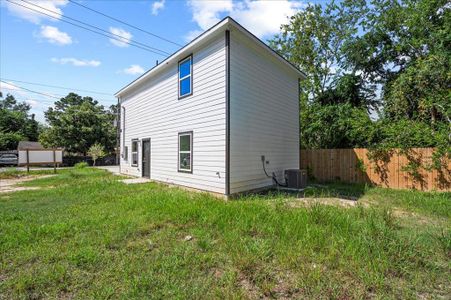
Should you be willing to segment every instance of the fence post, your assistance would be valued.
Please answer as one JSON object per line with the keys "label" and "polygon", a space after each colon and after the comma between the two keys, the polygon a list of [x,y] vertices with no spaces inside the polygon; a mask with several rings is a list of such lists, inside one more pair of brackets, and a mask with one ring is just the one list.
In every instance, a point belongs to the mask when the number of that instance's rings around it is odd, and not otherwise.
{"label": "fence post", "polygon": [[55,149],[53,149],[53,159],[54,173],[56,173],[56,158]]}
{"label": "fence post", "polygon": [[29,149],[26,149],[26,156],[27,162],[26,163],[27,169],[27,173],[29,173]]}

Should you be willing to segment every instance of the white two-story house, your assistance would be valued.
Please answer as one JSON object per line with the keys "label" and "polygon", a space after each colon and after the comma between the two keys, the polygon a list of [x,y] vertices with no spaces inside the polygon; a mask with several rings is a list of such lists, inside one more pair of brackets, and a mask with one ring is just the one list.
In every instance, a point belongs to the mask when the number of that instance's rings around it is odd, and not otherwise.
{"label": "white two-story house", "polygon": [[299,168],[299,80],[304,79],[304,74],[231,18],[227,17],[131,83],[116,93],[120,106],[121,131],[120,144],[121,151],[120,170],[124,174],[147,177],[153,180],[227,195],[268,187],[274,185],[273,172],[278,181],[283,182],[283,170]]}

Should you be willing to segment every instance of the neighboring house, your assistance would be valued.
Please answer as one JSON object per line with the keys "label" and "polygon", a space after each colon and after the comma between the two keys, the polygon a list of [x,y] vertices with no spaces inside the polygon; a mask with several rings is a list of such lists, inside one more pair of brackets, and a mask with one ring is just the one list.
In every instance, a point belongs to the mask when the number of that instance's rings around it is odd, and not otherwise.
{"label": "neighboring house", "polygon": [[284,169],[299,168],[299,79],[305,78],[301,72],[231,18],[227,17],[162,62],[116,93],[121,107],[121,150],[120,169],[122,173],[150,178],[154,180],[227,195],[272,186],[274,180],[265,174],[263,163],[268,174],[275,173],[278,181],[284,182],[283,173]]}

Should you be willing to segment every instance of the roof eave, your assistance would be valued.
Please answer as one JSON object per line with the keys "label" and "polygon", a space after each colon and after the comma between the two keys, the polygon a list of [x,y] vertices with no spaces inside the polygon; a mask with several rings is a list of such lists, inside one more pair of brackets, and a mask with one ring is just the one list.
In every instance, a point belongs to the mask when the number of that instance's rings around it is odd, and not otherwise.
{"label": "roof eave", "polygon": [[149,70],[114,94],[115,97],[119,98],[125,94],[128,90],[143,82],[148,78],[155,72],[173,61],[177,60],[178,56],[189,49],[194,47],[209,37],[214,34],[223,27],[227,27],[231,25],[250,38],[259,44],[275,57],[277,59],[286,65],[299,75],[300,78],[304,79],[307,77],[305,73],[300,70],[294,65],[287,60],[282,56],[267,45],[257,37],[230,17],[226,17],[220,21],[209,29],[197,37],[180,49],[175,52],[160,63]]}
{"label": "roof eave", "polygon": [[299,68],[294,65],[273,49],[241,25],[232,18],[228,17],[230,21],[231,24],[241,32],[259,44],[278,60],[285,64],[295,72],[303,79],[307,78],[306,74],[300,70],[299,69]]}
{"label": "roof eave", "polygon": [[194,47],[209,37],[222,27],[227,25],[229,22],[229,18],[225,18],[220,21],[209,29],[197,37],[180,49],[175,52],[160,63],[149,70],[114,94],[114,96],[118,98],[122,95],[129,89],[146,80],[153,73],[162,68],[166,65],[173,61],[176,61],[177,57],[182,53],[193,47]]}

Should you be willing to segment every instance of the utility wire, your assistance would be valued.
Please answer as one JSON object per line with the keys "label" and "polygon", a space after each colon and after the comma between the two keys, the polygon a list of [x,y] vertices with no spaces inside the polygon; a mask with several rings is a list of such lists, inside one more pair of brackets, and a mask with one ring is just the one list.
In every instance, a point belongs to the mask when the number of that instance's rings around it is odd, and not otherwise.
{"label": "utility wire", "polygon": [[[47,105],[54,104],[54,102],[53,100],[37,99],[33,97],[34,98],[29,97],[29,98],[22,95],[16,96],[18,95],[13,95],[15,100],[23,102],[28,102],[26,101],[30,100],[45,104]],[[7,88],[3,88],[6,90],[14,91],[18,92],[17,91],[16,89]],[[29,99],[26,99],[27,98]]]}
{"label": "utility wire", "polygon": [[[48,94],[32,90],[22,87],[12,84],[2,80],[0,80],[0,82],[2,82],[6,84],[8,84],[12,86],[29,92],[39,94],[47,97],[54,98],[60,100],[60,98],[53,95]],[[11,88],[10,90],[12,90]]]}
{"label": "utility wire", "polygon": [[62,89],[72,91],[76,91],[90,93],[103,95],[112,96],[111,94],[103,92],[92,91],[90,90],[77,89],[66,87],[51,85],[50,85],[39,83],[24,81],[11,79],[5,78],[0,78],[0,79],[15,82],[22,83],[39,86],[54,88]]}
{"label": "utility wire", "polygon": [[[25,88],[24,87],[13,84],[10,83],[3,80],[0,80],[0,82],[7,84],[19,89],[25,90],[25,91],[41,95],[59,100],[62,98],[66,97],[68,95],[54,94],[50,94]],[[99,101],[106,102],[110,101],[114,103],[114,100],[97,99],[93,98],[93,100]],[[2,87],[2,89],[5,89],[13,91],[17,91],[17,90],[10,88],[6,87]]]}
{"label": "utility wire", "polygon": [[124,38],[123,36],[116,34],[110,32],[101,28],[84,22],[74,18],[58,13],[46,8],[25,0],[21,1],[24,2],[28,4],[47,11],[51,13],[70,20],[98,30],[104,32],[109,35],[115,36],[119,38],[121,42],[130,41],[141,46],[146,47],[153,50],[161,52],[165,54],[170,55],[171,53],[165,51],[157,48],[152,47],[146,44],[133,40]]}
{"label": "utility wire", "polygon": [[182,47],[183,45],[177,43],[148,31],[116,18],[108,15],[97,10],[91,8],[75,1],[71,0],[68,1],[83,8],[84,8],[98,14],[125,25],[145,33],[152,36],[160,39],[169,43]]}
{"label": "utility wire", "polygon": [[36,103],[39,104],[40,109],[44,112],[45,109],[53,106],[54,104],[54,102],[50,101],[46,102],[46,101],[39,100],[35,98],[28,98],[18,97],[14,96],[14,98],[17,102],[21,102],[31,106],[31,108],[37,109]]}
{"label": "utility wire", "polygon": [[151,50],[146,47],[142,47],[125,40],[124,39],[125,38],[121,37],[123,39],[116,38],[117,37],[107,35],[100,32],[95,31],[85,27],[68,21],[63,19],[60,19],[54,16],[50,15],[38,10],[33,9],[33,8],[22,5],[16,2],[14,2],[10,0],[6,0],[6,1],[11,3],[22,7],[27,9],[47,16],[54,19],[67,23],[72,25],[86,30],[112,39],[122,42],[149,52],[163,56],[167,56],[163,54],[152,50]]}

